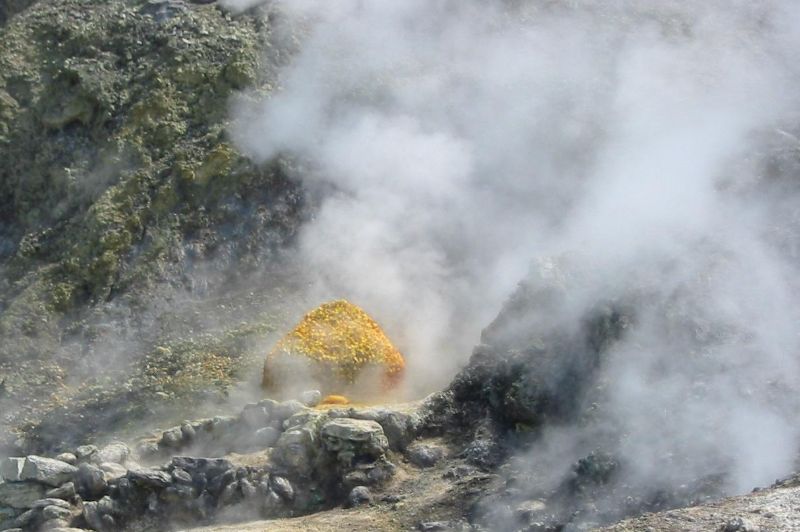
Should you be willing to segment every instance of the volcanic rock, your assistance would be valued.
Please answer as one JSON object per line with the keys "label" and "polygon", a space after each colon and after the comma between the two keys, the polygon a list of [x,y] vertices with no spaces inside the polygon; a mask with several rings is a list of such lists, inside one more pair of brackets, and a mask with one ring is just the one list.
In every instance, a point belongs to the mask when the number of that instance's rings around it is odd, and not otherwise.
{"label": "volcanic rock", "polygon": [[270,488],[285,501],[288,503],[294,501],[295,494],[293,486],[286,478],[278,476],[272,476],[270,479]]}
{"label": "volcanic rock", "polygon": [[118,463],[112,462],[105,462],[98,465],[103,472],[104,479],[108,484],[126,475],[128,470],[123,466]]}
{"label": "volcanic rock", "polygon": [[335,453],[338,460],[343,464],[350,465],[355,457],[369,457],[373,459],[382,458],[388,447],[388,441],[380,424],[374,421],[344,418],[340,419],[334,419],[325,423],[320,430],[323,446],[327,451]]}
{"label": "volcanic rock", "polygon": [[94,498],[102,495],[106,492],[108,485],[103,470],[93,464],[85,463],[81,463],[78,467],[77,473],[75,476],[75,488],[83,497]]}
{"label": "volcanic rock", "polygon": [[74,453],[79,461],[83,461],[91,459],[93,455],[97,453],[99,449],[94,445],[84,445],[76,448]]}
{"label": "volcanic rock", "polygon": [[127,477],[132,484],[153,488],[164,488],[170,485],[171,481],[170,475],[162,471],[154,469],[142,469],[128,470]]}
{"label": "volcanic rock", "polygon": [[301,402],[294,400],[290,400],[279,403],[275,407],[272,414],[275,419],[282,422],[297,414],[307,409]]}
{"label": "volcanic rock", "polygon": [[249,405],[246,405],[243,410],[241,415],[242,419],[247,426],[255,429],[264,427],[270,422],[270,412],[265,407],[258,404],[253,404]]}
{"label": "volcanic rock", "polygon": [[40,484],[32,482],[6,482],[0,484],[0,506],[6,506],[19,509],[27,509],[31,507],[35,501],[42,499],[44,496],[46,488]]}
{"label": "volcanic rock", "polygon": [[314,443],[316,439],[313,430],[306,428],[295,428],[286,431],[280,437],[276,443],[273,458],[275,462],[287,468],[296,475],[303,476],[309,476],[313,468],[312,460],[315,453]]}
{"label": "volcanic rock", "polygon": [[68,500],[74,497],[76,493],[75,488],[75,484],[72,482],[67,482],[61,486],[47,491],[45,494],[47,498],[55,498]]}
{"label": "volcanic rock", "polygon": [[432,467],[442,460],[446,455],[446,450],[441,446],[430,444],[416,443],[409,446],[406,450],[406,455],[411,463],[420,467]]}
{"label": "volcanic rock", "polygon": [[265,447],[273,447],[280,437],[281,432],[272,427],[265,427],[260,429],[255,432],[255,444]]}
{"label": "volcanic rock", "polygon": [[35,501],[31,506],[31,509],[41,509],[48,506],[55,506],[67,509],[71,508],[71,505],[67,502],[61,499],[57,498],[46,498]]}
{"label": "volcanic rock", "polygon": [[107,462],[119,464],[124,464],[130,455],[130,450],[128,446],[121,442],[114,442],[101,448],[92,459],[95,463],[99,464]]}
{"label": "volcanic rock", "polygon": [[39,456],[31,455],[26,458],[22,470],[20,478],[23,480],[33,480],[51,486],[56,487],[70,480],[77,471],[77,468],[62,461]]}
{"label": "volcanic rock", "polygon": [[25,459],[18,457],[9,457],[0,462],[0,478],[10,482],[20,481]]}
{"label": "volcanic rock", "polygon": [[365,486],[355,486],[350,492],[348,496],[348,506],[352,507],[356,507],[361,505],[368,504],[372,502],[372,495],[369,489]]}
{"label": "volcanic rock", "polygon": [[71,465],[77,465],[77,456],[72,453],[62,453],[54,457],[58,460],[62,461]]}
{"label": "volcanic rock", "polygon": [[72,517],[72,512],[70,508],[65,508],[60,506],[54,505],[48,505],[43,508],[41,513],[42,517],[45,521],[52,520],[66,520]]}
{"label": "volcanic rock", "polygon": [[307,407],[315,407],[320,403],[322,399],[322,393],[318,390],[310,390],[303,392],[300,396],[300,402]]}

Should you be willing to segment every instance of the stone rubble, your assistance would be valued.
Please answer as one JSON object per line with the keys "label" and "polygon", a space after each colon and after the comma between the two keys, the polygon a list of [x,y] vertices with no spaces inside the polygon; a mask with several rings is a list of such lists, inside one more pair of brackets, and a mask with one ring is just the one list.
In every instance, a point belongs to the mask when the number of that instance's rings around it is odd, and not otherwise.
{"label": "stone rubble", "polygon": [[[374,489],[380,489],[395,473],[396,452],[409,446],[416,436],[417,416],[389,409],[349,408],[312,409],[305,405],[318,403],[319,392],[305,392],[299,401],[278,402],[268,399],[244,407],[238,416],[225,416],[185,422],[137,442],[134,452],[126,443],[113,442],[104,446],[84,445],[58,455],[60,460],[41,456],[10,457],[0,462],[0,530],[119,530],[137,522],[195,524],[211,522],[214,518],[229,519],[241,514],[277,517],[300,515],[340,505],[355,506],[372,502]],[[232,458],[248,452],[259,458],[256,465],[240,465]],[[241,505],[246,512],[232,511]]]}
{"label": "stone rubble", "polygon": [[62,461],[34,455],[30,455],[25,460],[20,477],[21,480],[31,480],[54,487],[57,487],[70,480],[77,471],[76,467]]}

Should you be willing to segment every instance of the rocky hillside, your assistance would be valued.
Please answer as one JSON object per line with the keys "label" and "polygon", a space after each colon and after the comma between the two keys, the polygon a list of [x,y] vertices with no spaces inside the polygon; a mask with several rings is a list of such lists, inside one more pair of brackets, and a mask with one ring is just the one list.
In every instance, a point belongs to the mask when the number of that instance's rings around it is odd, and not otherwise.
{"label": "rocky hillside", "polygon": [[[726,499],[791,473],[799,455],[800,371],[797,360],[800,144],[794,99],[780,103],[794,113],[738,112],[742,101],[765,104],[795,73],[780,47],[760,35],[794,35],[749,4],[723,25],[699,7],[631,2],[608,13],[595,2],[498,2],[498,8],[430,12],[420,7],[366,9],[359,1],[317,17],[312,2],[216,2],[212,0],[17,0],[0,7],[0,530],[470,530],[475,531],[796,530],[796,478],[750,494]],[[390,394],[383,404],[327,404],[313,388],[281,402],[260,389],[264,357],[298,317],[321,302],[308,300],[314,245],[339,247],[315,266],[352,254],[367,282],[361,293],[380,300],[379,287],[406,301],[423,333],[442,336],[437,320],[472,323],[474,307],[493,308],[471,292],[476,273],[520,271],[494,240],[506,233],[529,245],[532,230],[546,255],[535,260],[463,366],[425,349],[406,365],[375,322],[358,312],[326,312],[322,327],[282,342],[290,374],[296,351],[360,372],[365,345],[382,348],[385,381],[396,387],[447,369],[449,385],[427,397],[402,403]],[[613,62],[566,74],[571,88],[599,80],[599,100],[564,94],[564,79],[524,78],[524,102],[539,96],[547,117],[529,132],[515,105],[495,114],[503,94],[518,98],[513,72],[477,72],[522,44],[545,50],[572,25],[595,29]],[[699,68],[691,58],[722,43],[736,72]],[[453,181],[427,195],[423,179],[397,184],[391,171],[400,161],[408,172]],[[377,35],[397,56],[372,55],[351,72],[340,60],[357,56]],[[342,174],[373,169],[339,189],[316,174],[327,164]],[[663,94],[663,78],[645,76],[650,61],[688,79]],[[337,325],[351,326],[338,358],[326,356]],[[241,108],[284,119],[289,124],[246,124]],[[752,57],[781,74],[739,78]],[[448,314],[438,304],[456,294],[467,307]],[[436,292],[431,313],[413,308],[425,291]],[[691,117],[668,128],[662,105]],[[542,65],[560,73],[560,40]],[[427,211],[466,210],[466,217],[429,216]],[[399,238],[384,238],[400,220],[408,231]],[[268,131],[280,138],[264,149],[257,136]],[[490,279],[473,290],[494,290],[508,281]],[[531,165],[544,172],[536,183],[525,183]],[[425,55],[408,43],[408,29],[424,45]],[[502,214],[502,223],[483,234],[481,225]],[[265,385],[286,376],[265,367]],[[301,117],[321,130],[307,139]],[[374,158],[361,162],[362,145],[377,150]],[[508,173],[514,178],[496,191],[492,183]],[[458,96],[440,107],[439,91]],[[399,270],[410,267],[414,293]],[[459,68],[442,69],[441,52]],[[354,206],[366,219],[345,220]],[[450,201],[463,188],[469,201]],[[384,207],[392,215],[371,224]],[[359,199],[359,186],[376,187]],[[298,108],[282,115],[279,103]]]}
{"label": "rocky hillside", "polygon": [[[275,326],[286,307],[280,295],[290,284],[279,259],[309,208],[299,184],[291,178],[291,163],[282,159],[258,166],[239,155],[228,141],[226,131],[231,95],[247,87],[271,91],[270,64],[282,60],[282,51],[263,55],[270,46],[270,28],[264,16],[233,15],[209,3],[103,1],[5,2],[0,37],[0,235],[0,373],[3,434],[36,429],[17,442],[17,446],[47,447],[60,444],[45,434],[53,432],[66,442],[112,423],[121,424],[195,393],[222,392],[249,373],[248,349]],[[246,280],[256,275],[266,279],[258,293],[250,290]]]}

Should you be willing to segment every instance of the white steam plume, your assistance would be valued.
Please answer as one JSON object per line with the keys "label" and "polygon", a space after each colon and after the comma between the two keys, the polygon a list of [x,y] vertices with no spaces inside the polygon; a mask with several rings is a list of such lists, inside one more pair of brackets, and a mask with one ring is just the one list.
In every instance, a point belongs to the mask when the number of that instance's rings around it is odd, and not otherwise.
{"label": "white steam plume", "polygon": [[[495,2],[432,0],[296,0],[273,3],[287,32],[303,30],[300,49],[281,75],[280,89],[263,101],[241,99],[235,136],[241,148],[261,161],[287,151],[308,159],[316,170],[306,178],[310,187],[331,185],[315,220],[306,227],[300,242],[302,259],[316,275],[320,297],[350,297],[377,317],[409,358],[410,383],[416,392],[442,384],[465,359],[480,332],[536,257],[563,256],[580,272],[580,285],[569,296],[575,318],[598,301],[647,293],[633,328],[611,352],[603,376],[608,382],[609,422],[626,431],[625,449],[642,477],[652,474],[657,454],[685,448],[698,459],[712,451],[731,464],[730,488],[741,491],[785,473],[797,451],[797,422],[778,390],[797,392],[798,335],[796,186],[766,177],[758,153],[798,141],[789,133],[778,139],[777,128],[795,128],[799,114],[795,52],[800,46],[800,7],[794,1],[537,1]],[[676,332],[691,329],[694,337],[681,340]]]}

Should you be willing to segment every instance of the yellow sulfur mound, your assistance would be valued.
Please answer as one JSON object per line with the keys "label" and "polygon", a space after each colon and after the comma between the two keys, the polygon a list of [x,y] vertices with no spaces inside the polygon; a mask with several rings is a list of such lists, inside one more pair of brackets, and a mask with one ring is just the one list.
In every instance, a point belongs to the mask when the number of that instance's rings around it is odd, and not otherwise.
{"label": "yellow sulfur mound", "polygon": [[323,304],[304,316],[298,325],[278,342],[266,358],[262,382],[263,387],[270,390],[284,389],[293,385],[299,388],[318,386],[324,394],[350,394],[363,395],[386,390],[395,386],[402,376],[405,364],[402,355],[392,344],[377,323],[359,307],[345,300],[339,300]]}

